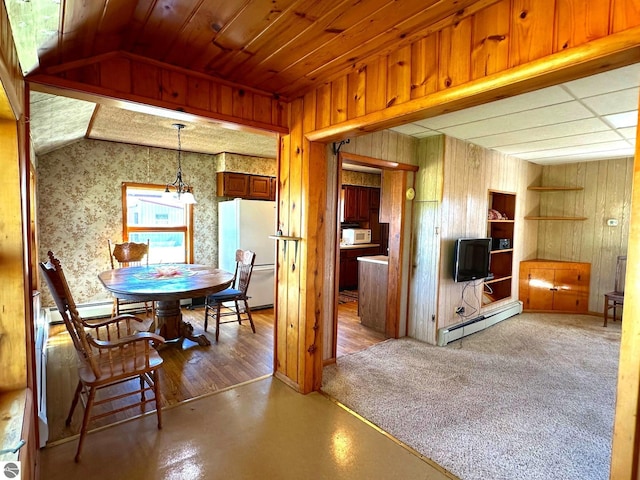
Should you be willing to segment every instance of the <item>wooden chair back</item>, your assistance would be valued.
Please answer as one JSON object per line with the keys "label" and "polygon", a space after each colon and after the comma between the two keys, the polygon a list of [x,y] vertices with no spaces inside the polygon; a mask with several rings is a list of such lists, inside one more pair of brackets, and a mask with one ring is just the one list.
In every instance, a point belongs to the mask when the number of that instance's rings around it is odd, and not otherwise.
{"label": "wooden chair back", "polygon": [[624,294],[625,288],[626,267],[627,255],[623,256],[618,256],[617,259],[616,269],[615,284],[615,292],[620,294]]}
{"label": "wooden chair back", "polygon": [[40,264],[52,295],[69,333],[78,354],[79,359],[90,367],[97,379],[100,377],[100,371],[91,346],[90,341],[91,335],[85,332],[85,324],[78,311],[72,296],[60,262],[51,251],[48,251],[49,262]]}
{"label": "wooden chair back", "polygon": [[127,242],[114,244],[108,239],[109,255],[112,269],[117,268],[133,266],[139,266],[144,265],[148,266],[149,240],[145,243]]}
{"label": "wooden chair back", "polygon": [[68,292],[68,286],[59,262],[53,255],[51,251],[48,252],[49,260],[47,263],[40,262],[40,266],[43,276],[50,290],[57,308],[70,335],[76,350],[82,351],[82,342],[73,323],[71,312],[71,308],[76,309],[73,299]]}
{"label": "wooden chair back", "polygon": [[249,285],[256,256],[255,252],[248,250],[244,250],[238,249],[236,252],[236,268],[234,282],[236,289],[240,291],[242,295],[246,296]]}

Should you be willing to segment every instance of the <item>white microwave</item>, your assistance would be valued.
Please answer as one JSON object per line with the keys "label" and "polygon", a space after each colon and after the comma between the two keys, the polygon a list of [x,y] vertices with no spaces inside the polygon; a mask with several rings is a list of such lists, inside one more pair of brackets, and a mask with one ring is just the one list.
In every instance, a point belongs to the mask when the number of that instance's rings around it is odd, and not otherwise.
{"label": "white microwave", "polygon": [[344,244],[352,245],[355,244],[362,244],[371,243],[371,229],[343,229],[342,234],[342,240]]}

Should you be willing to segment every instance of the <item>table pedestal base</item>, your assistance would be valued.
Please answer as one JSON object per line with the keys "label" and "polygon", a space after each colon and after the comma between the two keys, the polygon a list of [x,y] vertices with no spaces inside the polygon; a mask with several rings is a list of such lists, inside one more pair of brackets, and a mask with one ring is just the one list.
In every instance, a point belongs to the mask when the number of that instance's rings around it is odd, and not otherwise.
{"label": "table pedestal base", "polygon": [[185,338],[194,342],[202,346],[208,346],[212,344],[204,334],[193,335],[193,327],[190,323],[182,321],[182,317],[179,300],[173,301],[156,301],[156,315],[158,319],[158,334],[165,338],[167,343],[177,343],[180,347]]}

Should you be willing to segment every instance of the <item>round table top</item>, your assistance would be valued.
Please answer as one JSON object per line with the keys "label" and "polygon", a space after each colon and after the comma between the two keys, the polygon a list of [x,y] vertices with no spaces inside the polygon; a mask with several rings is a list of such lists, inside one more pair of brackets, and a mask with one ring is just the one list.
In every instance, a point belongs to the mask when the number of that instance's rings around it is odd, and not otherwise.
{"label": "round table top", "polygon": [[129,300],[146,300],[163,301],[178,300],[184,298],[203,297],[230,287],[233,277],[232,273],[205,265],[189,264],[162,264],[155,265],[120,268],[101,272],[98,276],[105,288],[118,298]]}

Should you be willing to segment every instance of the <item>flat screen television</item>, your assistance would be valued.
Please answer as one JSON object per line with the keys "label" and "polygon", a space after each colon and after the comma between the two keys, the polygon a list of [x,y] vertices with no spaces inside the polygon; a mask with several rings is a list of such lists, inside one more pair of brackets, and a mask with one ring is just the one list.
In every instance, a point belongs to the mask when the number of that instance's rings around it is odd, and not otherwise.
{"label": "flat screen television", "polygon": [[453,275],[455,282],[465,282],[474,280],[487,278],[489,275],[491,243],[491,238],[463,238],[455,240],[454,261]]}

